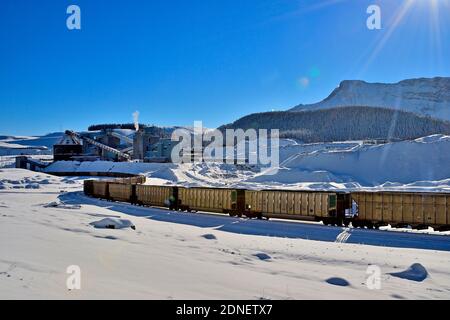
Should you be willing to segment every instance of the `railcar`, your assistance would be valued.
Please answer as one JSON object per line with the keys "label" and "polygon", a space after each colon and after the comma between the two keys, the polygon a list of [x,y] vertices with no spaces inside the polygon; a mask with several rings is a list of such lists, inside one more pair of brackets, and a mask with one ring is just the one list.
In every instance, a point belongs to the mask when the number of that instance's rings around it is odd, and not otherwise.
{"label": "railcar", "polygon": [[245,190],[239,189],[211,188],[190,188],[178,187],[178,209],[190,211],[202,211],[229,214],[232,216],[241,216],[245,214]]}
{"label": "railcar", "polygon": [[361,226],[376,227],[389,224],[396,226],[404,226],[409,225],[415,228],[421,229],[430,226],[436,229],[446,229],[450,228],[450,193],[429,193],[409,192],[381,191],[379,192],[351,192],[351,198],[353,205],[357,207],[357,214],[354,218],[352,224],[355,226]]}
{"label": "railcar", "polygon": [[137,185],[136,188],[136,202],[141,205],[155,206],[162,207],[168,207],[171,209],[176,209],[177,197],[177,187],[165,186],[138,185]]}
{"label": "railcar", "polygon": [[276,218],[306,220],[314,220],[318,221],[323,220],[325,224],[334,223],[342,223],[346,221],[345,216],[346,209],[350,208],[349,195],[344,193],[311,191],[281,190],[245,190],[245,207],[247,212],[250,212],[254,215],[269,218]]}
{"label": "railcar", "polygon": [[85,180],[84,185],[84,191],[86,195],[108,200],[151,206],[166,207],[172,210],[213,212],[228,214],[232,216],[242,216],[262,218],[275,218],[322,221],[326,224],[347,225],[351,222],[354,227],[367,227],[371,228],[389,224],[396,227],[409,225],[415,228],[424,228],[430,226],[438,230],[450,230],[450,193],[390,192],[386,191],[374,192],[364,191],[347,193],[341,192],[283,190],[247,190],[231,188],[189,188],[173,186],[155,186],[135,184],[123,180],[107,181]]}
{"label": "railcar", "polygon": [[135,188],[136,190],[136,185],[132,184],[119,183],[113,182],[104,182],[109,185],[108,186],[109,195],[109,199],[113,201],[136,203],[136,193]]}
{"label": "railcar", "polygon": [[97,198],[105,199],[109,200],[109,183],[105,181],[95,181],[95,179],[92,183],[92,195]]}

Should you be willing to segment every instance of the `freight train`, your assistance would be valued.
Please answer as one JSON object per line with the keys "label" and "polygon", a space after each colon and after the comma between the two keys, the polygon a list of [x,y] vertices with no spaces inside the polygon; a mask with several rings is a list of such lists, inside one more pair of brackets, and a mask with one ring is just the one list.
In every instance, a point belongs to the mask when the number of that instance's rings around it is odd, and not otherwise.
{"label": "freight train", "polygon": [[351,222],[354,227],[376,228],[389,224],[396,227],[409,226],[419,229],[426,228],[430,226],[437,230],[450,230],[450,193],[430,193],[379,191],[375,192],[363,191],[353,192],[327,191],[267,190],[247,190],[236,188],[219,188],[199,187],[189,188],[178,186],[161,186],[143,185],[145,178],[120,179],[108,181],[85,180],[84,185],[84,193],[89,196],[112,201],[127,202],[135,205],[146,206],[165,207],[171,210],[221,213],[233,216],[266,219],[272,218],[321,221],[327,225],[341,225],[348,226]]}

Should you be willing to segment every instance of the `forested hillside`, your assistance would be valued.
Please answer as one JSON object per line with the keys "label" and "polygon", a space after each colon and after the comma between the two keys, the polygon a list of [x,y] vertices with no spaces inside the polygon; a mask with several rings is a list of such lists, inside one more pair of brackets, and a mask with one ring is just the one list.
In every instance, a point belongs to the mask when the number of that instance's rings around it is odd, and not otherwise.
{"label": "forested hillside", "polygon": [[288,138],[295,138],[307,142],[337,141],[348,140],[378,139],[399,140],[413,139],[433,134],[450,134],[450,122],[419,115],[409,112],[392,110],[392,109],[368,107],[340,107],[331,109],[296,112],[271,112],[251,114],[240,119],[231,124],[223,126],[219,129],[232,128],[253,129],[279,129],[281,137]]}

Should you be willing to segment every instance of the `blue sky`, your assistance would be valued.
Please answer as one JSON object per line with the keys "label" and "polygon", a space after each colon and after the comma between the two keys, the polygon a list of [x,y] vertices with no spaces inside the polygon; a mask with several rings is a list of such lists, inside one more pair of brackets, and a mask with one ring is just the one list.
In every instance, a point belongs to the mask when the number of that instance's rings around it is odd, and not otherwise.
{"label": "blue sky", "polygon": [[[395,82],[406,78],[444,76],[450,76],[450,0],[323,0],[263,0],[145,0],[71,0],[1,0],[0,6],[0,134],[42,134],[67,129],[82,130],[93,123],[131,122],[133,111],[140,111],[141,122],[162,125],[192,125],[194,120],[202,120],[206,126],[213,127],[233,121],[249,113],[273,110],[283,110],[301,103],[310,103],[324,99],[343,79],[360,79],[373,82]],[[81,7],[82,30],[69,31],[66,26],[66,9],[71,3]],[[378,3],[382,11],[382,30],[367,30],[367,6]]]}

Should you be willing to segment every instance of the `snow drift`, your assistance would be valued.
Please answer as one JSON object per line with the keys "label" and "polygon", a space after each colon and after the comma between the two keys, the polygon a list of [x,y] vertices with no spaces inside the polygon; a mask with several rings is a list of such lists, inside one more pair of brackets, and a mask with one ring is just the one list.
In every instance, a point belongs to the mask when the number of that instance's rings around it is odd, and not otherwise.
{"label": "snow drift", "polygon": [[450,178],[450,136],[434,135],[411,141],[407,141],[377,145],[361,145],[348,149],[341,150],[329,149],[321,149],[303,153],[297,153],[283,163],[277,174],[271,176],[266,174],[255,177],[252,181],[259,182],[276,182],[280,183],[311,182],[349,182],[354,181],[363,185],[372,186],[384,184],[394,186],[396,182],[402,184],[417,182],[421,181],[423,186],[427,185],[424,181],[430,181],[429,186],[433,185],[432,181],[446,180]]}

